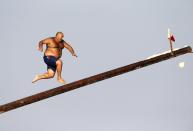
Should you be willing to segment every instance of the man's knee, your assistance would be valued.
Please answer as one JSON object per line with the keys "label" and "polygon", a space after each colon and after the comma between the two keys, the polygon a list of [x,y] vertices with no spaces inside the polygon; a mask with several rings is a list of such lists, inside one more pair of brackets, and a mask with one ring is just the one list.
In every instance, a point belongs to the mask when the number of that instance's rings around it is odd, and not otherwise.
{"label": "man's knee", "polygon": [[55,73],[53,70],[49,69],[48,68],[48,73],[47,74],[49,78],[53,78]]}
{"label": "man's knee", "polygon": [[62,65],[62,61],[63,60],[59,59],[56,61],[56,65]]}

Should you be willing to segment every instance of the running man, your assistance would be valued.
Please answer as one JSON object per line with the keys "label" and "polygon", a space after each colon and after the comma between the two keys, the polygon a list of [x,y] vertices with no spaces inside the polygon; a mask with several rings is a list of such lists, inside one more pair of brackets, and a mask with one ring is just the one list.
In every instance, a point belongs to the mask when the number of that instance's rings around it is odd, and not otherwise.
{"label": "running man", "polygon": [[60,59],[62,55],[62,51],[64,47],[72,54],[72,56],[78,57],[77,56],[74,50],[70,45],[70,44],[66,42],[63,40],[64,36],[65,35],[61,32],[57,32],[55,37],[46,38],[46,39],[40,41],[37,48],[39,51],[43,52],[43,45],[46,45],[46,49],[44,53],[44,58],[43,56],[44,61],[47,65],[47,72],[43,74],[39,75],[36,75],[32,82],[33,83],[34,83],[39,80],[43,79],[47,79],[55,77],[54,76],[56,71],[57,71],[57,78],[58,82],[63,83],[61,84],[66,84],[66,81],[62,78],[61,74],[62,70],[62,64],[63,64],[61,59]]}

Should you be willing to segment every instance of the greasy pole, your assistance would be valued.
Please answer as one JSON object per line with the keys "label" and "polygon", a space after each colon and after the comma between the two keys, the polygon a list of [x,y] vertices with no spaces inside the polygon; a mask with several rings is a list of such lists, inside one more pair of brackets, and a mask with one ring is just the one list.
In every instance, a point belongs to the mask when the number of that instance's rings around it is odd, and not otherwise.
{"label": "greasy pole", "polygon": [[47,98],[55,96],[65,92],[67,92],[78,88],[104,80],[125,73],[151,65],[168,59],[177,57],[178,56],[188,53],[190,53],[192,52],[192,48],[189,46],[186,47],[174,50],[172,55],[171,52],[167,52],[162,54],[159,54],[156,56],[131,64],[121,67],[108,71],[79,80],[62,86],[57,87],[53,89],[48,90],[25,98],[8,103],[0,106],[0,113],[4,113],[11,110],[27,105],[33,103],[43,100]]}

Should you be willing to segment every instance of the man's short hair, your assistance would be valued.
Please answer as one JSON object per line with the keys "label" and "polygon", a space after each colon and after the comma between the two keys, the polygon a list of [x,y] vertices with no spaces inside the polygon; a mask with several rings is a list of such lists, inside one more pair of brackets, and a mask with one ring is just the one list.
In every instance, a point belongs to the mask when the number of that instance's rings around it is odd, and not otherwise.
{"label": "man's short hair", "polygon": [[62,32],[58,32],[57,31],[56,36],[59,34],[64,34]]}

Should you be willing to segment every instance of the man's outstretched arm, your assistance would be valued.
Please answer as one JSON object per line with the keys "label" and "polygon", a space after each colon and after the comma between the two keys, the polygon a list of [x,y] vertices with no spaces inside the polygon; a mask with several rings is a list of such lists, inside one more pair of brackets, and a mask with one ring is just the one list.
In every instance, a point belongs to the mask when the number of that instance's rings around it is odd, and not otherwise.
{"label": "man's outstretched arm", "polygon": [[64,46],[67,50],[68,48],[68,50],[72,55],[73,56],[77,57],[77,56],[74,50],[70,45],[70,44],[64,41]]}

